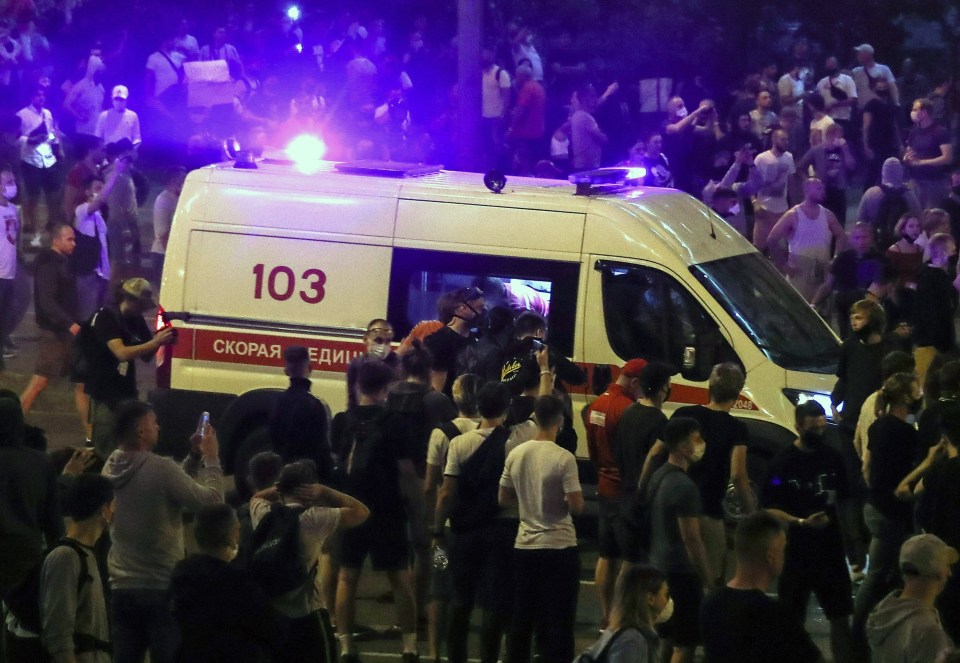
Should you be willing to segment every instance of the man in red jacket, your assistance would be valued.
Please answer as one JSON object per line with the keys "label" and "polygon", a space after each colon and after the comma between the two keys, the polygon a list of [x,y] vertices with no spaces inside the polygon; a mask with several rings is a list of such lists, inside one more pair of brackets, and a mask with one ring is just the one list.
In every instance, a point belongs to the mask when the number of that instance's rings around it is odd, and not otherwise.
{"label": "man in red jacket", "polygon": [[640,374],[647,362],[642,359],[632,359],[623,366],[619,376],[584,412],[584,420],[587,436],[589,455],[598,472],[599,522],[600,551],[595,571],[595,579],[599,594],[601,613],[600,628],[606,628],[617,572],[617,563],[627,555],[623,529],[620,522],[620,501],[622,493],[621,480],[614,443],[619,422],[624,410],[636,401],[640,394]]}

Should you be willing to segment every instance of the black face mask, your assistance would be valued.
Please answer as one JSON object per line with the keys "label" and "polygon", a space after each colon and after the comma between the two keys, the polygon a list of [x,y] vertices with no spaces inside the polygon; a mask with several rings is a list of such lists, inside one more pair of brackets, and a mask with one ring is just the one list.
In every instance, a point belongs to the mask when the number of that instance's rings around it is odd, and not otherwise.
{"label": "black face mask", "polygon": [[866,342],[873,332],[873,329],[871,325],[865,325],[858,330],[853,330],[853,334],[856,338],[862,342],[866,343]]}
{"label": "black face mask", "polygon": [[812,430],[804,431],[801,436],[801,439],[804,445],[812,449],[818,448],[823,444],[825,436],[824,431],[816,429],[818,430]]}
{"label": "black face mask", "polygon": [[890,97],[890,91],[888,90],[876,90],[876,95],[881,98],[886,99]]}
{"label": "black face mask", "polygon": [[910,413],[914,415],[918,414],[922,408],[923,404],[923,399],[922,397],[913,401],[910,405]]}
{"label": "black face mask", "polygon": [[835,77],[839,72],[840,71],[836,68],[832,68],[830,69],[826,69],[826,73],[828,77]]}
{"label": "black face mask", "polygon": [[904,233],[902,234],[901,235],[901,239],[902,239],[910,243],[914,243],[915,239]]}

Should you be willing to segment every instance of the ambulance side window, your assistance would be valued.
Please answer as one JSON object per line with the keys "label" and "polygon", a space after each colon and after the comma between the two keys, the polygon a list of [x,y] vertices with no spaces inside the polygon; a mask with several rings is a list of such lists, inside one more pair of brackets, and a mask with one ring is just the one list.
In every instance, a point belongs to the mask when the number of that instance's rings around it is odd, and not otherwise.
{"label": "ambulance side window", "polygon": [[510,310],[515,316],[527,310],[543,315],[548,323],[548,342],[565,356],[573,356],[575,321],[580,264],[545,260],[396,248],[392,265],[388,315],[398,338],[404,336],[420,321],[437,319],[436,303],[441,294],[463,287],[478,287],[485,292],[486,308],[500,306]]}
{"label": "ambulance side window", "polygon": [[602,273],[603,308],[608,339],[614,352],[624,361],[637,357],[665,362],[677,368],[686,379],[698,381],[706,380],[714,364],[727,361],[740,362],[712,319],[693,296],[679,283],[671,277],[655,269],[633,265],[598,263],[597,267]]}

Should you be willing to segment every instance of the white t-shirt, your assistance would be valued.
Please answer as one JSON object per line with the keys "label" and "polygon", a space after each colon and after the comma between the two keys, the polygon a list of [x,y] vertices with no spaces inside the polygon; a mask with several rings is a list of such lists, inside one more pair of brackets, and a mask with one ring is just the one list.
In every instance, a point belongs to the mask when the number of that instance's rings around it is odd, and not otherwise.
{"label": "white t-shirt", "polygon": [[[825,100],[829,115],[832,119],[846,121],[851,119],[853,106],[842,106],[829,110],[831,104],[837,101],[831,91],[831,81],[829,77],[824,77],[816,85],[817,90]],[[856,84],[850,76],[840,73],[833,80],[833,86],[847,94],[848,99],[852,99],[856,100],[858,97]]]}
{"label": "white t-shirt", "polygon": [[802,105],[802,97],[805,90],[804,81],[801,75],[799,79],[795,79],[788,73],[782,76],[778,82],[778,92],[781,97],[786,96],[791,96],[798,100],[791,104],[787,104],[783,105],[781,110],[787,108],[793,108],[800,112]]}
{"label": "white t-shirt", "polygon": [[151,253],[165,254],[165,241],[161,239],[163,235],[169,235],[172,226],[173,218],[179,197],[165,189],[157,196],[153,209],[153,219],[154,239],[151,249]]}
{"label": "white t-shirt", "polygon": [[511,79],[509,74],[505,69],[495,66],[482,73],[482,118],[503,118],[505,110],[505,106],[502,95],[502,90],[509,90],[511,86]]}
{"label": "white t-shirt", "polygon": [[815,147],[824,142],[825,140],[826,129],[830,126],[835,124],[834,119],[828,115],[824,115],[821,119],[815,119],[810,122],[811,142],[811,147]]}
{"label": "white t-shirt", "polygon": [[158,51],[151,54],[148,58],[146,64],[146,69],[154,72],[156,82],[154,92],[154,96],[159,96],[168,89],[179,82],[179,78],[175,67],[182,68],[185,58],[181,53],[175,51],[172,53],[168,54],[169,60],[173,62],[174,66],[171,65],[167,58]]}
{"label": "white t-shirt", "polygon": [[[857,89],[859,107],[862,109],[873,99],[878,97],[870,87],[870,79],[877,80],[884,80],[891,84],[891,90],[895,89],[895,77],[888,66],[877,63],[873,63],[868,70],[861,66],[856,67],[851,73]],[[898,98],[893,98],[894,103],[898,103]]]}
{"label": "white t-shirt", "polygon": [[174,40],[174,46],[175,50],[183,55],[188,60],[192,59],[194,60],[199,57],[199,45],[197,39],[192,35],[188,34],[183,37],[176,37]]}
{"label": "white t-shirt", "polygon": [[[435,428],[432,432],[428,443],[427,458],[426,463],[436,467],[445,468],[447,461],[447,456],[450,443],[450,439],[446,435],[441,428]],[[458,417],[451,421],[459,431],[461,435],[476,429],[478,424],[478,420],[468,418]]]}
{"label": "white t-shirt", "polygon": [[136,146],[142,142],[140,124],[137,112],[127,109],[121,113],[112,108],[100,113],[96,123],[94,135],[102,139],[104,144],[112,143],[126,137]]}
{"label": "white t-shirt", "polygon": [[16,205],[9,203],[4,206],[0,206],[0,220],[2,220],[5,237],[0,239],[0,279],[14,279],[16,275],[17,257],[17,242],[19,227],[18,211]]}
{"label": "white t-shirt", "polygon": [[105,280],[110,280],[110,267],[108,251],[108,231],[100,210],[96,211],[92,214],[88,214],[89,203],[84,202],[76,208],[74,226],[75,232],[91,237],[99,236],[101,248],[99,266],[94,270],[98,276]]}
{"label": "white t-shirt", "polygon": [[57,161],[52,149],[50,142],[46,140],[36,145],[27,144],[27,135],[39,127],[41,123],[45,123],[47,132],[53,133],[54,123],[51,112],[45,107],[40,113],[31,105],[16,112],[21,124],[20,131],[21,159],[26,163],[37,168],[49,168],[55,165]]}
{"label": "white t-shirt", "polygon": [[787,195],[787,187],[788,179],[796,170],[793,157],[790,152],[785,152],[778,157],[769,150],[757,155],[754,162],[762,182],[756,195],[756,200],[768,213],[782,214],[788,210]]}
{"label": "white t-shirt", "polygon": [[[311,569],[318,563],[323,542],[336,532],[340,525],[341,513],[339,508],[319,507],[308,507],[299,517],[300,533],[301,560],[304,569]],[[272,600],[273,606],[282,614],[288,617],[303,617],[323,607],[319,586],[319,574],[315,574],[313,584],[303,586]],[[253,498],[250,502],[251,523],[255,529],[272,508],[271,502],[260,498]],[[292,500],[287,500],[285,504],[292,507],[303,506]]]}
{"label": "white t-shirt", "polygon": [[576,532],[565,498],[568,494],[582,491],[578,477],[576,460],[573,454],[551,441],[531,440],[513,449],[507,456],[500,486],[514,489],[518,497],[520,524],[514,546],[519,549],[564,549],[577,545]]}

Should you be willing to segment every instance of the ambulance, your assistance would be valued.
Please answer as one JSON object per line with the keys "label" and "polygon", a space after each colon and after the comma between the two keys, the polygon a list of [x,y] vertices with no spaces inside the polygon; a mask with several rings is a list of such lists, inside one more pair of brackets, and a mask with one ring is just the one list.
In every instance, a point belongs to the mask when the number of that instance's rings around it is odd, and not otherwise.
{"label": "ambulance", "polygon": [[[313,362],[312,391],[334,414],[346,406],[346,365],[364,350],[362,336],[369,320],[386,316],[401,339],[417,322],[436,318],[435,302],[442,293],[486,279],[503,285],[500,293],[487,293],[488,307],[499,299],[521,300],[547,314],[549,345],[592,373],[599,367],[619,367],[634,357],[669,362],[678,370],[666,410],[708,401],[707,379],[715,363],[732,361],[744,367],[747,381],[734,411],[749,428],[751,468],[794,439],[793,410],[798,402],[815,398],[828,410],[840,346],[833,331],[752,245],[694,197],[672,190],[634,186],[635,170],[609,169],[581,174],[572,181],[494,177],[411,164],[372,162],[302,164],[286,159],[250,159],[191,171],[183,188],[170,235],[160,292],[161,312],[178,329],[178,342],[160,358],[159,388],[150,395],[166,423],[161,444],[180,453],[197,416],[206,409],[218,430],[227,468],[247,437],[263,433],[275,395],[287,385],[281,356],[288,345],[306,345]],[[571,386],[576,413],[594,397],[589,386]],[[586,457],[585,435],[580,429],[578,456]]]}

